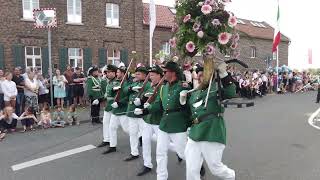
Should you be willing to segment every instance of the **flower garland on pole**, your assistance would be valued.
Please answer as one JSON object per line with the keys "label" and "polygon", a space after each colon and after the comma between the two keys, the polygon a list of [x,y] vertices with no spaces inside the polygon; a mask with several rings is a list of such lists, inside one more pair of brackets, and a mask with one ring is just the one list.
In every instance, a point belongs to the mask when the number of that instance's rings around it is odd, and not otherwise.
{"label": "flower garland on pole", "polygon": [[214,69],[214,58],[219,51],[222,54],[229,54],[235,57],[239,56],[239,51],[237,50],[239,38],[239,34],[236,32],[235,27],[237,24],[237,18],[233,13],[225,10],[225,4],[232,2],[229,0],[176,0],[176,16],[175,23],[172,29],[174,34],[173,38],[169,40],[171,47],[177,49],[181,57],[194,57],[197,53],[201,53],[204,57],[205,69],[205,83],[208,84]]}

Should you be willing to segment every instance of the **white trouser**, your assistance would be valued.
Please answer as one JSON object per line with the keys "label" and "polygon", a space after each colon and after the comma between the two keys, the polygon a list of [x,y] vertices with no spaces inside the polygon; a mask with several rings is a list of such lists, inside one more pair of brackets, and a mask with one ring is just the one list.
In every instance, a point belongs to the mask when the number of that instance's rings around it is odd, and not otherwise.
{"label": "white trouser", "polygon": [[103,142],[110,142],[109,130],[109,126],[110,122],[111,114],[110,112],[104,111],[103,120]]}
{"label": "white trouser", "polygon": [[119,116],[117,116],[113,114],[111,114],[109,129],[110,137],[110,147],[116,147],[117,145],[117,130],[120,124],[122,128],[125,133],[129,134],[128,121],[127,116],[123,115]]}
{"label": "white trouser", "polygon": [[131,155],[136,156],[140,155],[139,154],[139,149],[138,151],[139,143],[139,132],[142,132],[144,121],[142,118],[136,118],[128,117],[129,128],[130,144],[131,151]]}
{"label": "white trouser", "polygon": [[159,127],[159,125],[155,125],[149,124],[145,122],[144,121],[142,132],[142,146],[143,154],[144,166],[151,168],[153,168],[152,160],[151,155],[151,144],[152,140],[157,140],[153,138],[156,138],[158,133]]}
{"label": "white trouser", "polygon": [[187,134],[186,132],[178,133],[167,133],[163,131],[159,130],[158,132],[157,145],[156,155],[157,165],[157,180],[167,180],[168,176],[168,172],[167,168],[168,158],[167,154],[168,152],[170,141],[172,142],[175,150],[177,154],[181,159],[185,159],[184,154],[185,148],[187,141]]}
{"label": "white trouser", "polygon": [[207,163],[208,167],[212,173],[214,175],[224,180],[235,180],[235,171],[229,168],[221,162],[224,149],[225,149],[225,145],[220,143],[212,142],[200,141],[202,142],[196,142],[188,138],[188,140],[185,151],[186,163],[186,179],[189,180],[200,180],[200,170],[204,159]]}

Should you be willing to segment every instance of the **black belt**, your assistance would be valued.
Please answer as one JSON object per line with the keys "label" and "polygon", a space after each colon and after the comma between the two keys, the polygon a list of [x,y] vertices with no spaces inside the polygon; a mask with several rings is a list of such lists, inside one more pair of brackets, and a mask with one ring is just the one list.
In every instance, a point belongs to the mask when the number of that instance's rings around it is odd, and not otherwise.
{"label": "black belt", "polygon": [[179,111],[183,110],[183,108],[180,108],[176,109],[168,109],[164,110],[165,115],[166,114],[175,112],[179,112]]}
{"label": "black belt", "polygon": [[209,113],[202,115],[196,118],[191,122],[194,124],[198,124],[202,122],[212,120],[214,118],[221,117],[224,115],[221,113]]}

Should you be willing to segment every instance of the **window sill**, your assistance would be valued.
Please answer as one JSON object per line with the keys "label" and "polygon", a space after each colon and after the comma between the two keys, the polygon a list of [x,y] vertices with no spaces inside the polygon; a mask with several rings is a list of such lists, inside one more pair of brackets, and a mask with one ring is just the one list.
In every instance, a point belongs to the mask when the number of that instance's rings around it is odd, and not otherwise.
{"label": "window sill", "polygon": [[35,22],[35,20],[33,19],[28,19],[22,18],[19,20],[27,22]]}
{"label": "window sill", "polygon": [[77,23],[71,22],[66,22],[67,25],[72,25],[79,26],[83,26],[85,24],[81,23]]}
{"label": "window sill", "polygon": [[251,59],[255,59],[257,57],[250,57]]}
{"label": "window sill", "polygon": [[105,27],[110,28],[117,29],[121,29],[121,26],[117,26],[105,25]]}

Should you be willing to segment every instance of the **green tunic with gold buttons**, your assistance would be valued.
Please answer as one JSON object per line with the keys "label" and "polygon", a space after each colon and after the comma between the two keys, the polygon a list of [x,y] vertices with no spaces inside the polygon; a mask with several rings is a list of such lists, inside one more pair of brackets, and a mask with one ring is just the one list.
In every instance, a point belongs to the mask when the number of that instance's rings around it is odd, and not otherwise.
{"label": "green tunic with gold buttons", "polygon": [[[136,107],[134,103],[135,99],[139,94],[139,92],[133,91],[132,88],[136,86],[141,87],[143,86],[143,81],[138,81],[140,82],[134,82],[124,88],[124,92],[128,97],[129,103],[128,101],[127,113],[128,111],[127,116],[130,117],[137,118],[141,118],[144,116],[140,115],[135,115],[133,111],[134,111]],[[146,86],[144,88],[144,92],[141,94],[145,94],[143,93],[148,90],[151,86],[150,82],[147,82]],[[140,106],[143,107],[143,106],[144,105]]]}
{"label": "green tunic with gold buttons", "polygon": [[117,94],[113,92],[113,87],[117,86],[119,84],[116,80],[116,78],[113,79],[109,80],[106,85],[105,90],[104,98],[106,101],[106,103],[104,111],[108,112],[112,110],[111,104],[114,102],[114,96]]}
{"label": "green tunic with gold buttons", "polygon": [[160,111],[162,107],[163,109],[163,114],[160,123],[159,129],[165,132],[170,133],[177,133],[186,132],[187,128],[191,125],[190,113],[187,106],[183,106],[181,105],[179,100],[180,96],[180,92],[183,90],[187,90],[188,88],[183,87],[181,81],[176,81],[172,83],[166,83],[160,90],[159,96],[160,96],[155,102],[148,107],[148,111],[151,113],[155,113]]}
{"label": "green tunic with gold buttons", "polygon": [[100,78],[91,76],[89,76],[87,82],[87,91],[88,95],[91,100],[99,99],[103,98],[103,92],[101,84],[102,83]]}
{"label": "green tunic with gold buttons", "polygon": [[[159,109],[159,111],[147,114],[147,115],[143,117],[144,121],[149,124],[155,125],[159,125],[162,117],[163,110],[161,109]],[[152,93],[154,92],[154,88],[158,85],[155,85],[153,86],[147,90],[146,89],[146,93]],[[159,90],[155,98],[155,101],[150,104],[152,104],[157,101],[159,101],[160,97],[159,92]],[[161,90],[161,87],[160,88]]]}
{"label": "green tunic with gold buttons", "polygon": [[[117,108],[112,108],[111,113],[117,116],[124,115],[126,115],[126,113],[125,113],[127,109],[128,103],[128,96],[126,96],[125,92],[124,94],[124,90],[130,83],[126,81],[123,84],[121,89],[120,90],[120,98],[118,104],[119,107]],[[120,85],[120,80],[116,80],[113,85],[115,87]],[[112,91],[112,95],[111,96],[115,97],[117,93],[114,91]],[[111,104],[115,101],[113,100],[112,100]]]}
{"label": "green tunic with gold buttons", "polygon": [[[216,142],[226,144],[226,129],[224,120],[222,115],[218,115],[224,113],[224,108],[218,104],[217,94],[218,92],[216,83],[212,83],[209,95],[208,103],[207,104],[207,108],[205,108],[205,101],[208,89],[203,90],[199,90],[192,92],[189,98],[187,103],[190,108],[191,112],[191,116],[192,120],[193,120],[202,116],[210,114],[209,116],[205,116],[201,122],[197,124],[193,124],[190,129],[189,136],[192,140],[197,141],[201,141]],[[234,83],[222,88],[222,93],[225,98],[230,98],[235,97],[235,87]]]}

